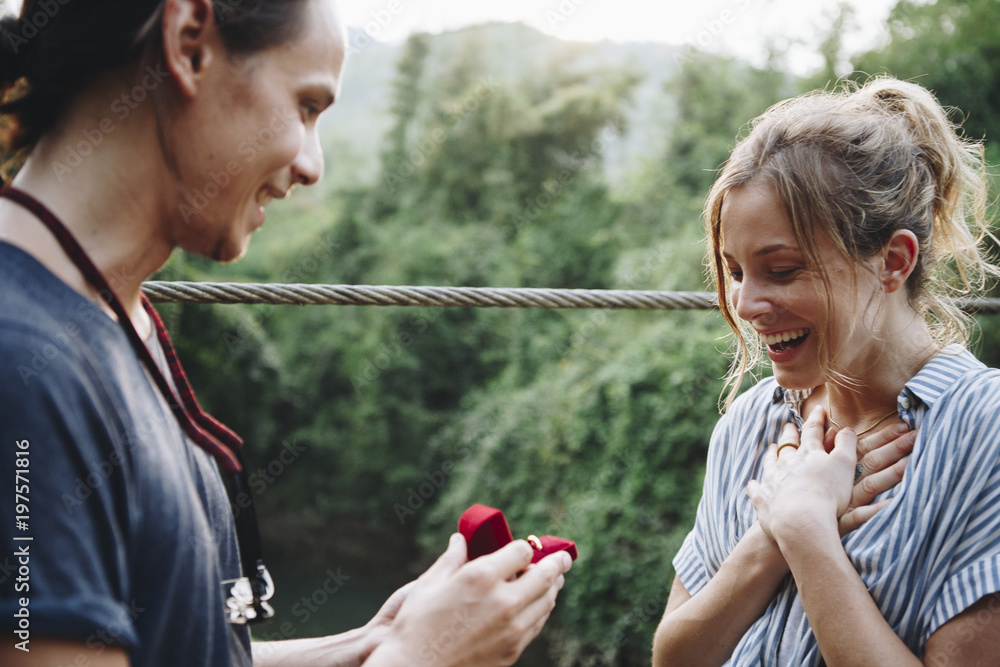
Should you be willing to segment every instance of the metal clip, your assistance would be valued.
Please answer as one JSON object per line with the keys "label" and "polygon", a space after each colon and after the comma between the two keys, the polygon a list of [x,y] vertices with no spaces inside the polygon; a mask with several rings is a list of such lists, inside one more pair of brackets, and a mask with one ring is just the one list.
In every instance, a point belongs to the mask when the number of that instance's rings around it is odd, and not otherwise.
{"label": "metal clip", "polygon": [[222,585],[225,602],[225,612],[228,623],[240,625],[257,623],[265,621],[273,617],[275,613],[273,608],[269,602],[274,593],[274,586],[273,581],[264,563],[258,563],[257,575],[252,582],[248,577],[222,581]]}

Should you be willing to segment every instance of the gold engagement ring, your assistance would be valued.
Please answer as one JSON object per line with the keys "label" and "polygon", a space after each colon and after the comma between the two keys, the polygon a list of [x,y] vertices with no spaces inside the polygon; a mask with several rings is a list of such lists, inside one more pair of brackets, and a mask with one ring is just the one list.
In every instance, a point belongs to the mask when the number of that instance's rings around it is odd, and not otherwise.
{"label": "gold engagement ring", "polygon": [[785,442],[787,443],[780,444],[777,449],[776,453],[776,457],[780,456],[780,452],[787,447],[791,447],[798,450],[799,444],[792,442]]}

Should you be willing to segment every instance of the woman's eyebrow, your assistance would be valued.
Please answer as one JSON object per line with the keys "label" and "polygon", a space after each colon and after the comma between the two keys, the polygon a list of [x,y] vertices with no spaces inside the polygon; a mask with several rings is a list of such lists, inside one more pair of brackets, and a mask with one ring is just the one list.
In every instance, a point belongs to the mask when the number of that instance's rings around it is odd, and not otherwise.
{"label": "woman's eyebrow", "polygon": [[[757,250],[753,254],[754,257],[758,257],[785,250],[789,250],[797,252],[801,252],[799,248],[796,246],[780,243],[763,247]],[[723,251],[722,256],[727,259],[732,260],[734,259],[732,255],[727,252]]]}
{"label": "woman's eyebrow", "polygon": [[800,249],[796,246],[780,243],[763,247],[754,252],[754,256],[757,257],[765,255],[784,250],[800,251]]}

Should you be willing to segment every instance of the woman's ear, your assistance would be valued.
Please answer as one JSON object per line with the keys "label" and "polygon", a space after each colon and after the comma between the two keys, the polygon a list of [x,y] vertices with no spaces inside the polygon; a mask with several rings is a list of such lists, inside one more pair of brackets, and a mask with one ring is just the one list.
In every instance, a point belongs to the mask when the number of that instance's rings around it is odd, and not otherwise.
{"label": "woman's ear", "polygon": [[218,36],[212,0],[167,0],[164,9],[162,24],[165,64],[183,94],[189,97],[194,95],[204,80],[205,69],[218,54],[221,44]]}
{"label": "woman's ear", "polygon": [[897,230],[883,248],[882,254],[883,266],[879,277],[884,292],[893,293],[905,284],[908,278],[916,268],[920,250],[919,242],[915,235],[910,230]]}

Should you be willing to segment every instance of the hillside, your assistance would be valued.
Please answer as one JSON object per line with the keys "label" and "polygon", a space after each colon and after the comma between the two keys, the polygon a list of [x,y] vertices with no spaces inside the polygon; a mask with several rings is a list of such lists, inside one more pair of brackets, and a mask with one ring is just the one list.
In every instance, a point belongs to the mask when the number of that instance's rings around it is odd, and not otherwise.
{"label": "hillside", "polygon": [[[493,23],[432,36],[427,74],[431,78],[443,76],[473,48],[491,80],[512,82],[535,70],[544,69],[572,60],[578,68],[628,69],[640,77],[632,99],[627,105],[627,131],[621,141],[610,146],[605,156],[605,169],[613,183],[620,183],[642,158],[650,158],[660,149],[674,112],[669,96],[664,95],[664,83],[675,74],[683,56],[681,48],[656,43],[576,43],[563,41],[521,24]],[[391,123],[392,86],[403,45],[382,43],[354,33],[351,38],[354,43],[363,45],[350,53],[340,99],[322,120],[324,140],[331,172],[331,186],[371,181],[376,175],[382,140]]]}

